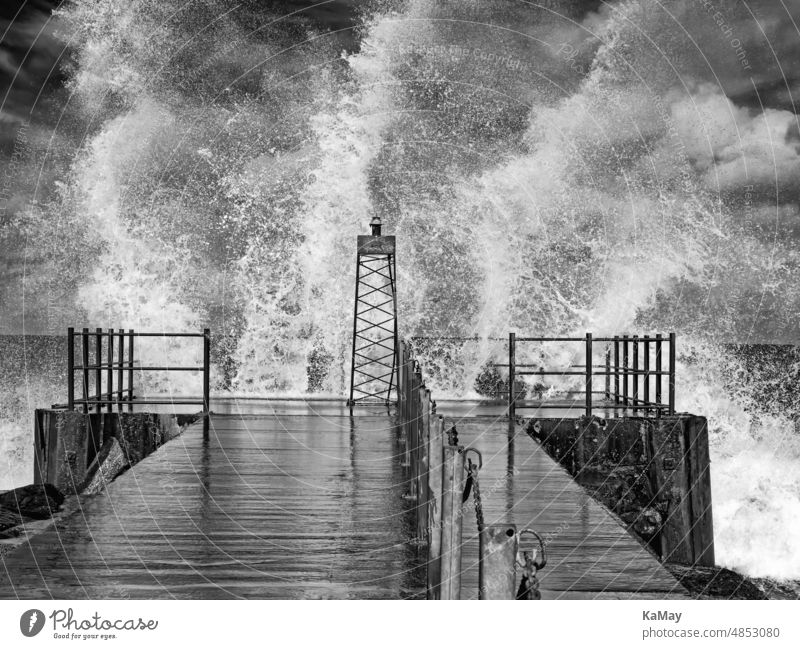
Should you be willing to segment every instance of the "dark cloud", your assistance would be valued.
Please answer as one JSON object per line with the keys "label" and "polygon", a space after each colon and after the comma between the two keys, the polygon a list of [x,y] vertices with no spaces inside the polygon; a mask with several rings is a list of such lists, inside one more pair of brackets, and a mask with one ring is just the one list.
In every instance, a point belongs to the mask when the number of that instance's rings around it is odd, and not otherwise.
{"label": "dark cloud", "polygon": [[50,122],[48,104],[61,87],[64,80],[59,63],[64,51],[64,45],[55,32],[51,12],[57,3],[35,0],[31,2],[15,2],[3,3],[0,15],[0,127],[0,151],[9,155],[20,123],[35,123]]}

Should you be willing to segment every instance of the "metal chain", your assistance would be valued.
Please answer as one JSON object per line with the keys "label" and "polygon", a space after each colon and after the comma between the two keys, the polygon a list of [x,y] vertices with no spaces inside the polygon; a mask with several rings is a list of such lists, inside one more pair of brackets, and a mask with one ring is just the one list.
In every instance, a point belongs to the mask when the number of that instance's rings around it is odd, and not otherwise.
{"label": "metal chain", "polygon": [[527,551],[523,551],[524,564],[522,577],[516,597],[517,600],[541,600],[541,594],[539,590],[539,582],[537,576],[537,568],[534,559],[535,552]]}
{"label": "metal chain", "polygon": [[479,472],[478,466],[469,459],[468,462],[468,471],[473,483],[473,495],[477,527],[479,534],[484,528],[484,516],[478,476]]}
{"label": "metal chain", "polygon": [[547,555],[545,542],[534,530],[526,529],[518,533],[518,539],[521,540],[524,535],[529,534],[536,538],[538,542],[538,548],[522,552],[523,562],[517,564],[523,569],[522,576],[517,594],[515,599],[530,600],[538,600],[542,598],[539,590],[538,571],[545,567],[547,563]]}

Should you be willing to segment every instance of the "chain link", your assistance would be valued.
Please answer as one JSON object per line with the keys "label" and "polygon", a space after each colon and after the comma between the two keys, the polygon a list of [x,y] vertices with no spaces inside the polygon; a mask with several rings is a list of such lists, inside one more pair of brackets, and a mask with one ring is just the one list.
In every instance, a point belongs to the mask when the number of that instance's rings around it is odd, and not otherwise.
{"label": "chain link", "polygon": [[483,531],[484,527],[484,516],[478,475],[479,471],[478,466],[468,459],[468,479],[472,480],[473,497],[476,517],[477,528],[479,533]]}
{"label": "chain link", "polygon": [[535,551],[523,551],[523,556],[524,562],[522,566],[523,572],[516,598],[518,600],[541,600],[541,595],[539,588],[539,582],[537,576],[537,568],[534,559]]}

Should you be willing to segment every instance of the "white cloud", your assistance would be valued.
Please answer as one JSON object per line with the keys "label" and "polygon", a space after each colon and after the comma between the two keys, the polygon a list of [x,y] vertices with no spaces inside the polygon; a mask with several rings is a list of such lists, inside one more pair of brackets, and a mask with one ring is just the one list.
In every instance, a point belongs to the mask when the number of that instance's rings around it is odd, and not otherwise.
{"label": "white cloud", "polygon": [[715,85],[703,84],[690,97],[684,97],[671,105],[671,113],[676,125],[678,134],[690,160],[703,177],[707,187],[719,191],[741,188],[746,185],[768,185],[781,187],[796,181],[800,175],[800,139],[797,135],[798,117],[788,111],[767,109],[759,113],[735,106]]}

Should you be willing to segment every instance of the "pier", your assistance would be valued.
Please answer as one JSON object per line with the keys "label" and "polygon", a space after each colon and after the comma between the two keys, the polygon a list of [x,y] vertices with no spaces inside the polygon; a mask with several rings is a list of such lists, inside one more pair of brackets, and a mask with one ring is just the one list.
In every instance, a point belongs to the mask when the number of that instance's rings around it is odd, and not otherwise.
{"label": "pier", "polygon": [[[407,497],[410,475],[401,465],[403,447],[396,419],[381,406],[366,406],[352,414],[344,402],[276,402],[229,403],[221,410],[240,410],[240,414],[216,414],[196,423],[112,482],[104,493],[83,499],[80,508],[1,559],[0,597],[31,599],[68,598],[425,598],[425,550],[415,539],[414,504]],[[550,537],[548,565],[540,574],[542,598],[682,598],[686,593],[661,565],[602,505],[592,500],[518,425],[512,435],[504,418],[474,405],[451,404],[462,441],[481,448],[485,462],[481,477],[488,522],[514,522],[519,529],[531,527]],[[478,545],[472,511],[465,507],[462,599],[478,598]]]}
{"label": "pier", "polygon": [[[712,566],[714,561],[706,419],[675,411],[675,334],[567,337],[538,337],[509,333],[504,356],[488,366],[490,393],[483,402],[435,401],[417,341],[399,338],[394,237],[382,235],[380,219],[372,219],[370,235],[358,237],[349,399],[241,400],[211,397],[213,331],[163,333],[101,328],[68,329],[66,402],[35,412],[36,480],[72,497],[69,512],[1,558],[0,597],[32,599],[131,598],[587,599],[682,598],[687,594],[661,562]],[[169,340],[194,342],[182,358],[153,365],[137,360],[135,350],[153,338],[165,348]],[[148,394],[147,380],[174,372],[194,375],[197,392],[188,396]],[[561,345],[556,355],[547,355],[545,345]],[[552,357],[568,365],[544,367]]]}

